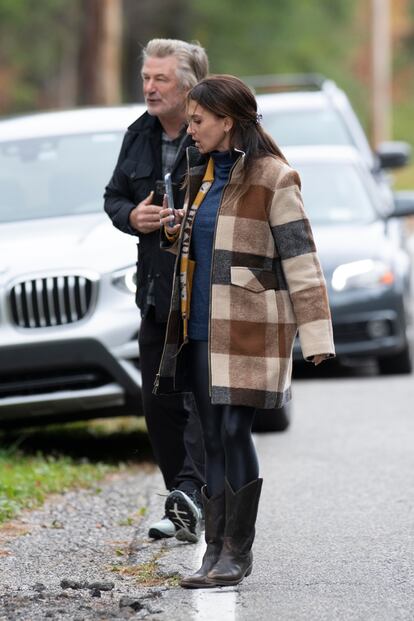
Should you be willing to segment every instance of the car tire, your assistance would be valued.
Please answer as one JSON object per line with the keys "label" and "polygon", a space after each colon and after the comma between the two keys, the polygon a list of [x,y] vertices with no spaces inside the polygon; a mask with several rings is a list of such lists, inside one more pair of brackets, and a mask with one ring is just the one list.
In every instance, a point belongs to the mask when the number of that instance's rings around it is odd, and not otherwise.
{"label": "car tire", "polygon": [[411,352],[408,344],[402,351],[397,354],[377,359],[379,370],[381,375],[411,374],[413,367]]}
{"label": "car tire", "polygon": [[275,432],[281,432],[285,431],[289,428],[291,421],[291,404],[287,404],[279,408],[271,409],[256,409],[255,417],[252,430],[256,433]]}

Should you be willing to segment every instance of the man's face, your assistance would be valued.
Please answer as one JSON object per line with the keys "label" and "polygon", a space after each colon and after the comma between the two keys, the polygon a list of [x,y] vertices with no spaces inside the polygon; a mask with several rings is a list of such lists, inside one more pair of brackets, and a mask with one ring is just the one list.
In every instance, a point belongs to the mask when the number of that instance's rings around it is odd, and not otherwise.
{"label": "man's face", "polygon": [[186,92],[179,83],[177,76],[177,66],[178,62],[175,56],[169,56],[164,58],[152,57],[148,57],[144,62],[141,73],[143,81],[143,91],[148,112],[151,115],[161,117],[185,117],[185,104]]}

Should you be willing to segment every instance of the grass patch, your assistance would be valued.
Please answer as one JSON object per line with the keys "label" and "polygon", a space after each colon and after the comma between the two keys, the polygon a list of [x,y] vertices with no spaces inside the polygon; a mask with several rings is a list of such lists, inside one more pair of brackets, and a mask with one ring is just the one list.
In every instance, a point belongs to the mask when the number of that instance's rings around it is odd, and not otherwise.
{"label": "grass patch", "polygon": [[155,554],[151,560],[132,566],[113,565],[111,568],[112,571],[124,576],[134,577],[136,583],[143,587],[164,586],[174,587],[179,585],[181,579],[180,575],[176,573],[166,574],[160,571],[158,564],[158,560],[165,554],[165,550],[161,549]]}
{"label": "grass patch", "polygon": [[102,419],[96,421],[54,425],[0,433],[0,524],[15,517],[23,509],[32,509],[40,506],[49,494],[64,492],[72,488],[87,487],[95,487],[98,494],[99,486],[95,483],[108,474],[124,468],[126,464],[152,461],[152,455],[147,434],[142,419],[132,418]]}
{"label": "grass patch", "polygon": [[68,456],[80,461],[99,462],[107,464],[136,463],[153,460],[148,437],[143,419],[134,417],[101,419],[63,424],[59,424],[8,431],[0,433],[0,443],[2,447],[10,447],[17,446],[25,454],[61,455]]}
{"label": "grass patch", "polygon": [[18,449],[0,450],[0,523],[15,517],[17,513],[23,509],[32,509],[41,505],[48,494],[65,491],[74,487],[92,487],[96,481],[117,468],[101,463],[79,463],[67,456],[46,456],[41,454],[35,455],[26,455]]}

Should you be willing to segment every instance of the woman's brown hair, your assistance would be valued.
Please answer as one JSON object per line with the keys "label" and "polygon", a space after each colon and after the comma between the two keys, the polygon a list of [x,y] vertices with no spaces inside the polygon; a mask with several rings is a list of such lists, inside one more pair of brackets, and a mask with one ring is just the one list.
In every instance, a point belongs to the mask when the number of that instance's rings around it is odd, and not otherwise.
{"label": "woman's brown hair", "polygon": [[246,84],[236,77],[229,75],[213,75],[202,80],[194,87],[190,91],[187,99],[199,103],[202,107],[221,118],[230,117],[233,121],[233,126],[230,133],[230,146],[245,151],[245,171],[244,180],[248,177],[254,160],[267,155],[272,155],[286,161],[284,156],[279,148],[267,132],[262,128],[257,110],[257,102],[252,92]]}

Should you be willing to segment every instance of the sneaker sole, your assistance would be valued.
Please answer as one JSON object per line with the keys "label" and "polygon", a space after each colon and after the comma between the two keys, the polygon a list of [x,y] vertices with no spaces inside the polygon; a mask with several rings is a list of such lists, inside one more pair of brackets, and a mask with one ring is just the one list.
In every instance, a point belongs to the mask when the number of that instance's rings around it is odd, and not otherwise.
{"label": "sneaker sole", "polygon": [[175,535],[176,539],[183,542],[197,543],[200,537],[201,536],[191,532],[187,529],[183,528],[179,529],[178,529]]}
{"label": "sneaker sole", "polygon": [[200,532],[198,510],[195,504],[190,501],[188,501],[179,493],[171,493],[167,498],[165,505],[165,511],[168,518],[173,522],[177,529],[175,537],[181,541],[197,542],[200,536]]}

